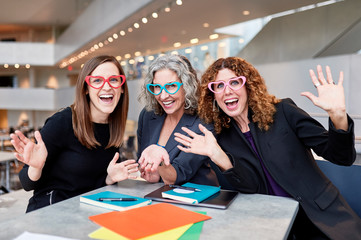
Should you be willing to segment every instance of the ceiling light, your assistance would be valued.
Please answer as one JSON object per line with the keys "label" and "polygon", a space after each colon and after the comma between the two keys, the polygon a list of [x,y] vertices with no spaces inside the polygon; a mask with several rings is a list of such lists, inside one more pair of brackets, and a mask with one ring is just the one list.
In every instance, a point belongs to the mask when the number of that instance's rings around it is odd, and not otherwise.
{"label": "ceiling light", "polygon": [[247,16],[248,15],[250,14],[250,11],[246,10],[244,12],[243,10],[243,15]]}
{"label": "ceiling light", "polygon": [[220,36],[217,34],[213,34],[209,36],[209,39],[213,40],[218,38]]}
{"label": "ceiling light", "polygon": [[138,29],[139,28],[139,24],[138,23],[134,23],[134,25],[133,26]]}
{"label": "ceiling light", "polygon": [[154,12],[152,14],[153,19],[154,18],[158,18],[158,13]]}
{"label": "ceiling light", "polygon": [[164,11],[166,12],[170,12],[170,10],[171,10],[169,6],[165,7]]}
{"label": "ceiling light", "polygon": [[132,32],[133,30],[130,26],[128,29],[128,32]]}
{"label": "ceiling light", "polygon": [[104,43],[105,45],[109,44],[108,40],[105,40]]}
{"label": "ceiling light", "polygon": [[15,64],[14,66],[15,68],[19,68],[21,66],[19,64]]}
{"label": "ceiling light", "polygon": [[142,52],[138,51],[134,53],[135,57],[136,55],[137,57],[141,55],[141,53]]}
{"label": "ceiling light", "polygon": [[198,38],[193,38],[195,39],[191,39],[190,42],[191,44],[195,44],[198,43],[199,39],[198,41]]}
{"label": "ceiling light", "polygon": [[4,68],[8,68],[10,66],[8,64],[4,64]]}
{"label": "ceiling light", "polygon": [[101,42],[99,42],[98,45],[99,47],[103,47],[105,45]]}
{"label": "ceiling light", "polygon": [[122,30],[119,32],[121,36],[124,36],[126,34],[125,31]]}
{"label": "ceiling light", "polygon": [[30,64],[26,64],[25,66],[28,70],[30,68]]}
{"label": "ceiling light", "polygon": [[118,34],[114,33],[113,36],[114,39],[117,39],[118,38]]}
{"label": "ceiling light", "polygon": [[113,42],[113,38],[111,37],[109,37],[108,40],[109,42]]}
{"label": "ceiling light", "polygon": [[144,58],[142,57],[141,56],[138,60],[138,62],[144,62]]}
{"label": "ceiling light", "polygon": [[126,66],[126,61],[122,61],[121,64],[121,66]]}
{"label": "ceiling light", "polygon": [[125,58],[127,59],[131,57],[131,54],[127,53],[129,54],[125,54]]}
{"label": "ceiling light", "polygon": [[176,48],[177,48],[181,46],[181,43],[179,42],[177,42],[172,45]]}
{"label": "ceiling light", "polygon": [[241,37],[238,41],[240,44],[244,43],[246,41],[242,38]]}
{"label": "ceiling light", "polygon": [[180,6],[181,4],[182,6],[182,0],[177,0],[176,3],[176,4]]}
{"label": "ceiling light", "polygon": [[145,25],[148,21],[149,20],[145,17],[144,18],[143,16],[142,21]]}
{"label": "ceiling light", "polygon": [[178,51],[172,51],[171,54],[174,55],[178,55]]}
{"label": "ceiling light", "polygon": [[201,50],[204,51],[208,50],[208,46],[206,45],[202,46],[201,45]]}
{"label": "ceiling light", "polygon": [[96,44],[93,46],[95,50],[99,49],[99,46]]}
{"label": "ceiling light", "polygon": [[119,62],[122,58],[121,56],[116,56],[116,58]]}
{"label": "ceiling light", "polygon": [[133,65],[135,62],[135,60],[134,59],[130,59],[129,61],[130,62],[128,63]]}
{"label": "ceiling light", "polygon": [[188,53],[192,53],[192,49],[190,48],[189,48],[185,50],[185,53],[190,54]]}
{"label": "ceiling light", "polygon": [[154,61],[154,56],[150,55],[152,56],[148,56],[148,60],[152,61],[153,59]]}
{"label": "ceiling light", "polygon": [[209,26],[209,23],[203,23],[203,27],[206,28],[210,27]]}
{"label": "ceiling light", "polygon": [[93,52],[95,51],[94,47],[91,47],[90,51]]}

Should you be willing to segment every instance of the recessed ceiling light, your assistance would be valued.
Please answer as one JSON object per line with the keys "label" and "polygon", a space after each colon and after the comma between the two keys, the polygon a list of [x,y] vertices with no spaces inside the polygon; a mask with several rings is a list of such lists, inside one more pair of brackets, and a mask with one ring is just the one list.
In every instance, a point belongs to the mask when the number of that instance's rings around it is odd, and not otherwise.
{"label": "recessed ceiling light", "polygon": [[173,44],[174,48],[175,46],[176,48],[181,46],[181,43],[179,42],[177,42]]}
{"label": "recessed ceiling light", "polygon": [[144,24],[148,22],[148,20],[145,16],[144,18],[143,16],[142,21]]}
{"label": "recessed ceiling light", "polygon": [[158,13],[154,12],[152,14],[153,19],[154,18],[158,18]]}
{"label": "recessed ceiling light", "polygon": [[218,38],[220,36],[217,34],[213,34],[209,36],[209,39],[213,40]]}
{"label": "recessed ceiling light", "polygon": [[246,10],[244,12],[243,10],[243,15],[249,15],[250,13],[250,11]]}
{"label": "recessed ceiling light", "polygon": [[203,27],[206,28],[210,27],[209,26],[209,23],[203,23]]}
{"label": "recessed ceiling light", "polygon": [[191,39],[190,42],[191,44],[195,44],[198,43],[199,39],[198,41],[198,38],[193,38],[195,39]]}

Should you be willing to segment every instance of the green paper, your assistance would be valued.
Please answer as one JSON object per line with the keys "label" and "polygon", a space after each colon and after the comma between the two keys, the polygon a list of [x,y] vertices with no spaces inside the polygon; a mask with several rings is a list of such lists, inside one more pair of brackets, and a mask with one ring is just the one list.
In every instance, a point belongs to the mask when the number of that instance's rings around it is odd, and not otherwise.
{"label": "green paper", "polygon": [[[203,225],[204,221],[199,222],[195,223],[177,240],[199,240]],[[200,213],[206,215],[206,212],[199,211],[195,211],[195,212]]]}

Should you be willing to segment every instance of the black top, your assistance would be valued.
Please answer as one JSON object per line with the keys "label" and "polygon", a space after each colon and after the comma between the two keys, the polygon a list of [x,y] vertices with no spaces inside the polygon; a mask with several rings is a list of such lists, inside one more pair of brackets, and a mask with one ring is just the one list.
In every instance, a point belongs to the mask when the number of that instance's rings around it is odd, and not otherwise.
{"label": "black top", "polygon": [[114,147],[106,149],[104,149],[108,143],[110,136],[108,124],[100,124],[94,123],[94,127],[95,137],[101,146],[90,150],[81,144],[75,136],[72,125],[72,113],[69,106],[47,119],[44,126],[41,130],[41,134],[44,142],[47,148],[48,154],[41,178],[35,182],[30,180],[28,176],[28,167],[26,164],[19,174],[20,180],[25,190],[34,190],[34,195],[29,201],[27,212],[52,204],[106,185],[105,181],[107,174],[107,168],[110,161],[111,161],[118,149]]}

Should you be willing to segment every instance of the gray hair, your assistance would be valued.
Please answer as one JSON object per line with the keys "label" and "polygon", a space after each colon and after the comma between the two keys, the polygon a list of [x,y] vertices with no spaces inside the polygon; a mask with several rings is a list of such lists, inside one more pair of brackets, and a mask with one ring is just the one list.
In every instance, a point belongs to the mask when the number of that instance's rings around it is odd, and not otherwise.
{"label": "gray hair", "polygon": [[144,103],[147,111],[153,110],[157,114],[162,115],[164,111],[160,104],[156,100],[155,96],[148,91],[146,86],[153,83],[154,76],[156,72],[163,69],[167,69],[175,72],[183,84],[185,95],[185,112],[189,114],[195,114],[197,110],[199,91],[199,83],[196,72],[191,65],[189,61],[186,57],[178,55],[161,55],[151,63],[148,69],[148,72],[144,80],[144,82],[141,88],[141,92],[138,98],[139,101]]}

